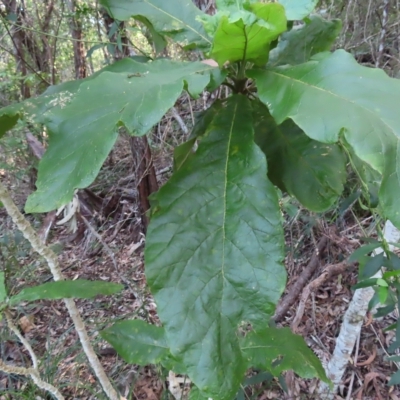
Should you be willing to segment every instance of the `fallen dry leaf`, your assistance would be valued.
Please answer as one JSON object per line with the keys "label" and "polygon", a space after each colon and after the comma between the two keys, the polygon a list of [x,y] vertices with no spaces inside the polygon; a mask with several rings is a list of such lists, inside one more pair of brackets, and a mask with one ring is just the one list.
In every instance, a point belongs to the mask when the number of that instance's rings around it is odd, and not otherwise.
{"label": "fallen dry leaf", "polygon": [[28,315],[30,316],[24,316],[19,319],[19,325],[23,333],[27,333],[36,327],[34,324],[34,316],[32,315]]}

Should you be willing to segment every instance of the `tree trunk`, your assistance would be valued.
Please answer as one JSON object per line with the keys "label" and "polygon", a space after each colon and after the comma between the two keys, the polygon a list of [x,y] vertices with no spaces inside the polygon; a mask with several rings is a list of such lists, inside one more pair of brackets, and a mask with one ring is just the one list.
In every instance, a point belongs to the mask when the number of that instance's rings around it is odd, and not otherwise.
{"label": "tree trunk", "polygon": [[[3,16],[10,14],[17,15],[16,23],[12,25],[10,29],[7,29],[14,47],[14,55],[16,62],[17,70],[22,76],[26,76],[29,70],[35,74],[43,83],[43,90],[49,86],[49,82],[43,78],[42,73],[48,74],[50,71],[51,59],[51,49],[47,39],[46,35],[42,35],[41,41],[36,39],[38,38],[35,27],[32,24],[32,20],[26,15],[27,10],[22,1],[12,0],[1,0],[5,7],[5,11],[3,12]],[[41,31],[46,32],[49,26],[51,17],[54,10],[54,0],[48,4],[42,21],[38,21]],[[30,89],[27,83],[21,80],[21,93],[24,98],[29,98],[31,95]]]}
{"label": "tree trunk", "polygon": [[87,72],[85,56],[85,49],[84,44],[82,41],[83,36],[82,33],[82,25],[80,20],[76,16],[76,0],[66,0],[69,11],[72,15],[70,18],[69,26],[70,26],[71,35],[73,39],[74,63],[75,69],[75,75],[76,79],[81,79],[87,77]]}
{"label": "tree trunk", "polygon": [[131,151],[133,156],[135,169],[135,179],[138,192],[140,213],[143,231],[146,232],[149,221],[147,212],[150,208],[149,195],[158,190],[158,186],[151,150],[147,140],[146,135],[142,137],[131,137],[130,140]]}
{"label": "tree trunk", "polygon": [[[148,198],[150,194],[158,190],[158,185],[154,166],[152,153],[146,136],[140,137],[130,137],[130,146],[133,158],[134,165],[136,186],[139,194],[138,198],[140,214],[142,228],[144,233],[146,232],[149,221],[147,214],[147,212],[150,208],[150,204]],[[125,33],[125,29],[123,23],[120,23],[118,30],[121,39],[122,47],[121,49],[116,48],[114,56],[116,60],[130,56],[129,41]],[[103,10],[103,17],[107,31],[108,33],[115,22],[116,21]],[[115,43],[117,40],[117,32],[109,39]]]}

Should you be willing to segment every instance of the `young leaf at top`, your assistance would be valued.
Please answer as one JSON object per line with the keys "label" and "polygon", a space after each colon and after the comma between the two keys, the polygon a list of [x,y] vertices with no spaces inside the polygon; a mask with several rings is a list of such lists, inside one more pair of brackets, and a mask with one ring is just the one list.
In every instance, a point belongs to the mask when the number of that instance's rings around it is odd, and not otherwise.
{"label": "young leaf at top", "polygon": [[[63,87],[63,92],[53,88],[55,95],[50,89],[42,96],[25,102],[20,105],[31,119],[35,114],[35,121],[45,123],[49,132],[49,146],[39,165],[37,191],[29,196],[26,206],[26,212],[44,212],[56,209],[70,201],[76,188],[85,188],[93,182],[116,140],[118,127],[125,126],[129,132],[135,135],[144,135],[174,104],[184,87],[194,96],[198,95],[210,81],[209,72],[216,68],[199,62],[178,62],[162,59],[149,63],[140,63],[127,58],[106,68],[95,76]],[[32,110],[32,104],[38,106]]]}
{"label": "young leaf at top", "polygon": [[169,36],[176,41],[186,46],[208,47],[212,43],[206,34],[202,24],[198,19],[205,14],[194,5],[192,0],[100,0],[101,3],[115,19],[122,21],[128,20],[132,17],[140,17],[144,18],[152,24],[153,28],[157,33]]}
{"label": "young leaf at top", "polygon": [[398,111],[400,100],[400,81],[388,77],[383,71],[360,66],[351,55],[341,49],[331,55],[292,67],[278,67],[274,69],[249,71],[248,75],[256,80],[260,99],[267,105],[278,124],[290,117],[310,138],[327,143],[336,143],[339,139],[339,134],[343,135],[358,157],[383,175],[379,196],[385,215],[400,228],[400,209],[397,202],[400,197],[400,177],[398,172],[400,167],[400,119]]}
{"label": "young leaf at top", "polygon": [[252,106],[254,115],[255,137],[256,142],[267,156],[268,164],[268,175],[272,182],[282,190],[286,191],[297,198],[308,209],[319,212],[325,211],[331,207],[343,191],[344,183],[346,179],[346,160],[338,145],[321,143],[311,139],[297,126],[291,120],[287,120],[278,126],[263,103],[257,100],[252,102]]}
{"label": "young leaf at top", "polygon": [[246,5],[246,10],[242,10],[226,15],[221,16],[215,33],[212,47],[210,57],[217,61],[219,65],[223,65],[227,61],[233,62],[240,61],[252,61],[257,65],[262,65],[266,63],[268,59],[269,47],[270,43],[286,30],[286,21],[284,9],[279,3],[256,3]]}
{"label": "young leaf at top", "polygon": [[16,295],[10,298],[10,306],[14,306],[24,301],[32,301],[46,299],[80,298],[91,298],[97,295],[109,295],[117,293],[123,289],[123,285],[111,282],[97,281],[90,281],[81,279],[73,281],[70,280],[51,282],[36,286],[24,289]]}
{"label": "young leaf at top", "polygon": [[271,316],[285,285],[286,273],[281,263],[283,255],[283,236],[277,194],[272,184],[268,181],[265,157],[253,140],[253,130],[250,101],[243,95],[235,95],[226,101],[210,123],[206,132],[200,139],[198,149],[159,191],[152,199],[152,215],[147,235],[145,255],[147,280],[158,306],[158,313],[165,329],[171,353],[186,365],[188,374],[204,395],[217,399],[231,399],[238,389],[246,368],[239,345],[238,326],[244,321],[264,325]]}
{"label": "young leaf at top", "polygon": [[295,65],[306,62],[315,54],[330,50],[340,32],[342,26],[341,21],[336,19],[329,21],[317,15],[314,15],[309,18],[305,19],[304,24],[296,27],[289,31],[284,33],[279,37],[279,41],[277,47],[270,52],[268,66],[276,66],[288,64]]}
{"label": "young leaf at top", "polygon": [[284,6],[287,18],[290,21],[301,20],[310,14],[315,8],[319,0],[279,0],[279,3]]}
{"label": "young leaf at top", "polygon": [[283,371],[292,370],[300,376],[304,378],[312,378],[316,377],[328,383],[329,381],[319,359],[306,344],[302,336],[296,335],[291,332],[289,328],[265,328],[259,331],[252,331],[242,340],[241,347],[244,355],[249,361],[249,365],[260,369],[268,371],[278,377]]}
{"label": "young leaf at top", "polygon": [[128,363],[141,365],[156,364],[163,360],[168,358],[170,354],[168,345],[165,337],[165,333],[163,328],[151,325],[141,320],[129,320],[118,322],[106,329],[100,332],[101,337],[111,344],[120,356]]}

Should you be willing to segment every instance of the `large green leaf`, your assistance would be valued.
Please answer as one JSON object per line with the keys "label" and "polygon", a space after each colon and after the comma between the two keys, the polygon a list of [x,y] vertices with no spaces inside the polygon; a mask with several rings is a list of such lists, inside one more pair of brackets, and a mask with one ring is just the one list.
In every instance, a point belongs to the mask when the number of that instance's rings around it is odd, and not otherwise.
{"label": "large green leaf", "polygon": [[317,4],[319,0],[279,0],[279,3],[283,5],[285,8],[287,19],[291,21],[296,20],[301,20],[307,16],[313,11]]}
{"label": "large green leaf", "polygon": [[286,21],[284,9],[280,4],[274,3],[263,4],[261,3],[247,5],[247,10],[242,10],[231,14],[230,16],[222,15],[215,33],[210,57],[217,61],[221,66],[227,61],[233,62],[240,61],[252,61],[259,65],[265,64],[268,60],[269,44],[286,30]]}
{"label": "large green leaf", "polygon": [[132,17],[142,17],[147,19],[152,25],[155,31],[161,34],[167,35],[186,46],[195,45],[201,47],[206,47],[211,44],[211,40],[207,37],[202,24],[198,19],[204,14],[194,5],[192,0],[100,0],[100,2],[114,18],[124,22]]}
{"label": "large green leaf", "polygon": [[270,66],[275,66],[287,64],[294,65],[300,64],[306,62],[315,54],[330,50],[337,37],[340,32],[342,24],[340,20],[326,20],[316,14],[305,20],[304,25],[298,26],[289,31],[282,34],[279,39],[277,47],[271,51],[268,64]]}
{"label": "large green leaf", "polygon": [[4,272],[0,272],[0,302],[3,302],[7,297],[7,292],[5,284],[5,274]]}
{"label": "large green leaf", "polygon": [[398,203],[400,196],[400,115],[397,108],[400,103],[400,81],[388,77],[383,71],[360,66],[351,55],[341,49],[328,56],[293,67],[279,67],[274,69],[249,71],[249,76],[256,78],[260,99],[267,105],[278,124],[290,117],[309,137],[328,144],[338,142],[340,132],[359,158],[371,166],[384,176],[380,189],[380,200],[387,217],[400,228],[400,210]]}
{"label": "large green leaf", "polygon": [[254,114],[255,126],[255,138],[256,142],[267,156],[268,164],[268,175],[273,183],[297,198],[302,204],[311,210],[320,212],[330,208],[343,191],[343,186],[346,179],[346,159],[338,145],[321,143],[309,138],[292,120],[288,120],[277,126],[266,106],[259,101],[254,101],[252,105]]}
{"label": "large green leaf", "polygon": [[100,332],[101,337],[110,343],[120,356],[128,363],[143,365],[160,363],[160,361],[168,358],[170,354],[168,345],[165,337],[165,333],[163,328],[152,325],[140,320],[129,320],[116,323],[110,327]]}
{"label": "large green leaf", "polygon": [[187,160],[190,157],[194,154],[194,146],[198,138],[205,134],[210,124],[222,107],[222,103],[220,100],[216,100],[211,107],[201,112],[196,115],[196,121],[188,140],[175,148],[174,153],[174,171],[177,171]]}
{"label": "large green leaf", "polygon": [[300,376],[304,378],[312,378],[317,377],[325,382],[329,382],[320,361],[314,353],[309,349],[302,336],[296,335],[291,332],[289,328],[265,328],[259,331],[252,331],[243,339],[241,347],[244,355],[249,361],[249,365],[260,369],[269,371],[276,376],[279,376],[283,371],[292,370]]}
{"label": "large green leaf", "polygon": [[24,301],[32,301],[46,299],[80,298],[91,298],[97,295],[109,295],[117,293],[123,289],[123,285],[110,282],[98,281],[90,281],[81,279],[73,281],[69,280],[52,282],[47,283],[33,287],[24,289],[16,295],[10,298],[10,306],[14,306]]}
{"label": "large green leaf", "polygon": [[265,157],[254,142],[250,103],[246,97],[237,95],[228,99],[212,120],[206,132],[199,140],[199,146],[195,154],[191,156],[153,198],[151,222],[148,229],[145,254],[147,279],[158,306],[158,313],[164,326],[172,355],[182,360],[192,380],[204,394],[215,399],[231,399],[236,392],[241,381],[246,367],[239,347],[238,326],[245,321],[263,325],[271,316],[285,284],[285,271],[281,263],[283,254],[283,238],[277,194],[272,184],[268,181]]}
{"label": "large green leaf", "polygon": [[[148,63],[140,63],[130,59],[124,59],[90,78],[49,89],[43,96],[27,101],[19,106],[29,119],[46,124],[49,131],[49,146],[39,165],[37,191],[29,197],[26,206],[26,212],[46,212],[57,208],[71,200],[75,189],[86,187],[93,182],[102,164],[116,141],[119,126],[125,126],[132,134],[143,135],[156,123],[175,102],[185,87],[195,98],[210,81],[210,73],[214,68],[202,63],[178,62],[163,59]],[[16,113],[15,109],[0,111],[0,124],[7,113]]]}

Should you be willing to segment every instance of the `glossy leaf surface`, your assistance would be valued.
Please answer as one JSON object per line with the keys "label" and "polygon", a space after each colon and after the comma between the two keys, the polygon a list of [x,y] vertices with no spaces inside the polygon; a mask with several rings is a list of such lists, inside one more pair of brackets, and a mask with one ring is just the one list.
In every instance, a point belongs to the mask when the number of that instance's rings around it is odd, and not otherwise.
{"label": "glossy leaf surface", "polygon": [[303,337],[292,333],[289,328],[264,328],[263,330],[250,332],[243,340],[242,346],[243,354],[249,360],[250,366],[269,371],[277,377],[284,371],[291,369],[300,376],[304,378],[312,378],[316,377],[324,381],[328,382],[325,372],[318,358],[306,344]]}
{"label": "glossy leaf surface", "polygon": [[80,298],[91,298],[97,295],[109,295],[117,293],[123,289],[123,285],[110,282],[98,281],[90,281],[81,279],[73,281],[69,280],[45,283],[37,286],[24,289],[16,295],[10,298],[10,305],[12,306],[24,301],[32,301],[46,299]]}
{"label": "glossy leaf surface", "polygon": [[308,61],[314,55],[318,53],[330,50],[340,32],[342,24],[340,20],[327,20],[317,15],[313,15],[305,20],[303,25],[294,27],[292,30],[284,33],[280,36],[278,45],[270,53],[268,66],[273,66],[286,65],[284,64],[295,65],[300,64]]}
{"label": "glossy leaf surface", "polygon": [[169,350],[165,336],[164,329],[147,323],[141,320],[129,320],[118,322],[100,333],[102,338],[109,342],[121,357],[128,363],[141,365],[156,364],[162,360],[168,358],[169,354]]}
{"label": "glossy leaf surface", "polygon": [[145,18],[151,23],[155,31],[161,34],[167,35],[185,46],[195,45],[201,47],[206,47],[210,45],[211,41],[206,34],[202,24],[197,18],[204,15],[194,4],[192,0],[126,0],[100,0],[100,2],[116,20],[124,21],[137,16]]}
{"label": "glossy leaf surface", "polygon": [[243,376],[246,366],[241,354],[237,333],[238,326],[245,320],[256,324],[265,324],[272,314],[284,287],[286,273],[281,263],[283,254],[283,238],[277,194],[272,184],[268,181],[265,156],[254,143],[250,104],[246,97],[238,95],[228,99],[212,120],[199,142],[199,146],[195,154],[191,156],[153,198],[151,221],[148,230],[145,254],[147,279],[158,306],[158,312],[164,327],[172,355],[181,359],[194,383],[199,387],[203,395],[220,399],[231,399],[236,392]]}
{"label": "glossy leaf surface", "polygon": [[255,137],[256,142],[267,156],[268,164],[268,176],[275,185],[294,196],[308,209],[319,212],[326,210],[331,207],[343,191],[343,187],[346,177],[346,160],[338,145],[321,143],[311,139],[296,125],[290,119],[278,126],[270,114],[266,106],[258,101],[253,101],[252,106],[254,115]]}
{"label": "glossy leaf surface", "polygon": [[309,137],[322,142],[333,143],[338,141],[341,133],[360,159],[367,163],[383,175],[383,179],[380,189],[380,201],[387,217],[400,228],[400,210],[398,206],[400,195],[400,145],[400,120],[398,110],[400,99],[400,81],[388,77],[383,71],[360,66],[351,55],[340,49],[329,56],[292,67],[281,67],[271,70],[250,71],[249,75],[257,80],[260,99],[267,105],[278,124],[290,117]]}
{"label": "glossy leaf surface", "polygon": [[262,65],[266,63],[268,59],[269,44],[286,30],[286,20],[284,10],[282,6],[276,3],[269,3],[267,4],[257,3],[248,5],[246,10],[241,10],[231,14],[230,16],[224,15],[220,18],[218,26],[215,32],[213,44],[210,56],[222,65],[227,61],[231,62],[242,61],[253,61],[258,65]]}
{"label": "glossy leaf surface", "polygon": [[279,0],[279,3],[285,7],[286,15],[288,20],[301,20],[307,16],[313,11],[317,4],[319,0]]}

